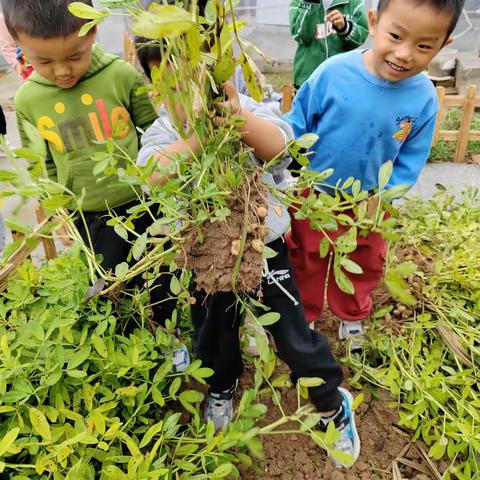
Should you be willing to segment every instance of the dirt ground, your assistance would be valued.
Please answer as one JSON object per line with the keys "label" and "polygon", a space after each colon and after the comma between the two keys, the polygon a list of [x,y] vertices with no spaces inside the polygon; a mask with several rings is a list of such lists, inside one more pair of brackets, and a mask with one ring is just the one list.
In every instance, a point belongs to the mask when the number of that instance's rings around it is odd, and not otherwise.
{"label": "dirt ground", "polygon": [[[410,442],[409,435],[398,427],[396,412],[387,406],[387,392],[377,394],[385,399],[373,399],[370,391],[366,385],[364,392],[365,399],[356,412],[356,422],[362,445],[361,456],[353,467],[347,471],[341,471],[335,468],[324,452],[315,445],[307,436],[300,434],[266,436],[263,440],[265,458],[257,463],[262,474],[251,469],[243,469],[241,473],[242,480],[382,480],[386,479],[401,480],[423,480],[441,478],[433,474],[432,470],[438,468],[441,472],[448,465],[436,465],[432,462],[423,458],[420,450],[429,451],[419,441],[415,446]],[[317,329],[328,336],[337,353],[337,358],[341,358],[341,346],[338,340],[338,320],[327,312],[323,321],[316,324]],[[286,411],[293,413],[296,407],[296,393],[292,390],[284,395],[284,406]],[[269,412],[264,422],[269,423],[280,415],[276,406],[271,402],[267,402]],[[279,370],[278,374],[288,370],[283,365]],[[346,379],[353,373],[345,369]],[[345,383],[354,395],[359,394]]]}

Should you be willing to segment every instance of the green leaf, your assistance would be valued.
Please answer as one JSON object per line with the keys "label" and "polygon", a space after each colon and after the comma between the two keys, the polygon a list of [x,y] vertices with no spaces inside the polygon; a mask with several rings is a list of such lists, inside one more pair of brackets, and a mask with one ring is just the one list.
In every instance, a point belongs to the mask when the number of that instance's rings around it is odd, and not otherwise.
{"label": "green leaf", "polygon": [[79,370],[67,370],[67,375],[70,377],[80,379],[78,378],[83,378],[87,376],[87,374],[85,371]]}
{"label": "green leaf", "polygon": [[16,427],[6,433],[6,434],[0,442],[0,457],[4,455],[15,441],[20,431],[20,428]]}
{"label": "green leaf", "polygon": [[167,38],[174,38],[187,32],[195,26],[190,13],[183,9],[172,5],[165,5],[153,4],[148,11],[142,11],[139,15],[134,17],[131,24],[131,29],[134,34],[157,40]]}
{"label": "green leaf", "polygon": [[189,52],[189,61],[191,68],[195,68],[199,63],[201,58],[202,44],[202,38],[197,28],[192,28],[187,32],[186,37],[186,42]]}
{"label": "green leaf", "polygon": [[170,290],[173,294],[177,296],[181,294],[182,288],[181,284],[178,278],[174,275],[172,275],[170,283]]}
{"label": "green leaf", "polygon": [[146,250],[148,233],[147,235],[147,231],[138,237],[133,246],[132,253],[133,257],[137,262],[142,256]]}
{"label": "green leaf", "polygon": [[298,384],[303,387],[308,388],[317,387],[322,385],[326,383],[323,379],[315,377],[300,377],[298,380]]}
{"label": "green leaf", "polygon": [[91,347],[89,346],[83,346],[78,352],[74,354],[73,358],[69,361],[67,368],[69,370],[75,369],[77,367],[87,360],[89,356],[91,351]]}
{"label": "green leaf", "polygon": [[29,417],[33,427],[36,432],[41,435],[41,436],[45,441],[50,442],[51,440],[51,432],[49,423],[44,414],[39,410],[33,407],[29,408]]}
{"label": "green leaf", "polygon": [[403,277],[407,277],[417,272],[418,271],[418,267],[415,263],[409,262],[405,262],[396,266],[394,270],[400,275]]}
{"label": "green leaf", "polygon": [[433,444],[430,449],[427,455],[435,460],[440,460],[445,454],[447,446],[447,443],[441,441],[441,438],[440,440]]}
{"label": "green leaf", "polygon": [[169,390],[169,395],[174,399],[176,399],[176,394],[178,391],[181,385],[182,381],[180,377],[176,377],[170,385]]}
{"label": "green leaf", "polygon": [[10,219],[5,219],[4,222],[12,231],[22,233],[22,234],[29,235],[33,233],[33,229],[29,226]]}
{"label": "green leaf", "polygon": [[15,180],[19,177],[17,173],[10,171],[2,169],[0,169],[0,182],[8,182],[14,180]]}
{"label": "green leaf", "polygon": [[265,244],[263,251],[262,256],[263,254],[263,258],[268,259],[276,257],[279,254],[276,251],[266,245]]}
{"label": "green leaf", "polygon": [[212,475],[214,479],[215,478],[224,478],[231,474],[231,473],[233,469],[233,464],[229,463],[224,463],[215,469]]}
{"label": "green leaf", "polygon": [[351,280],[342,272],[340,268],[334,268],[334,277],[337,284],[341,291],[347,294],[352,295],[354,294],[355,290],[354,286]]}
{"label": "green leaf", "polygon": [[103,339],[99,336],[95,334],[93,334],[91,340],[94,347],[98,354],[103,358],[108,358],[108,351],[105,343]]}
{"label": "green leaf", "polygon": [[352,410],[354,410],[354,411],[361,405],[364,400],[364,395],[362,391],[361,393],[356,396],[352,404]]}
{"label": "green leaf", "polygon": [[151,441],[154,436],[163,429],[163,421],[161,421],[153,425],[148,429],[140,443],[139,448],[142,448],[148,445]]}
{"label": "green leaf", "polygon": [[204,397],[205,396],[201,393],[197,391],[193,390],[187,390],[182,392],[179,396],[180,400],[183,400],[190,403],[198,403],[202,401]]}
{"label": "green leaf", "polygon": [[115,390],[115,393],[118,395],[128,397],[132,397],[136,396],[139,391],[139,388],[133,385],[126,387],[122,387]]}
{"label": "green leaf", "polygon": [[[94,28],[101,23],[108,17],[104,16],[103,17],[92,20],[91,21],[84,24],[81,28],[78,34],[79,37],[83,37],[87,35]],[[94,175],[96,175],[95,172]]]}
{"label": "green leaf", "polygon": [[388,183],[392,175],[393,171],[393,162],[389,160],[382,165],[379,171],[378,182],[379,189],[380,191],[384,190]]}
{"label": "green leaf", "polygon": [[258,322],[263,326],[267,326],[272,325],[280,320],[281,316],[279,313],[275,312],[269,312],[264,314],[258,318]]}
{"label": "green leaf", "polygon": [[240,62],[244,78],[250,95],[255,101],[260,102],[262,101],[264,95],[262,87],[259,82],[259,75],[258,69],[252,60],[247,54],[243,52],[240,58]]}
{"label": "green leaf", "polygon": [[100,19],[108,14],[109,12],[101,11],[93,7],[82,2],[73,2],[68,5],[68,10],[74,15],[80,18],[85,19],[91,20],[96,19]]}
{"label": "green leaf", "polygon": [[385,285],[392,296],[401,303],[412,306],[416,304],[416,300],[409,290],[409,286],[407,282],[399,275],[394,271],[388,271],[386,276],[384,280]]}
{"label": "green leaf", "polygon": [[299,147],[304,149],[308,149],[314,146],[314,145],[318,140],[319,139],[318,135],[311,133],[307,133],[302,135],[302,136],[295,140],[295,144]]}
{"label": "green leaf", "polygon": [[335,423],[331,420],[327,425],[327,431],[326,429],[324,440],[327,445],[331,445],[333,446],[339,440],[341,435],[339,431],[335,428]]}
{"label": "green leaf", "polygon": [[122,278],[126,275],[129,269],[129,266],[127,262],[123,262],[123,263],[118,264],[115,269],[115,275],[119,278],[121,279]]}
{"label": "green leaf", "polygon": [[49,198],[48,198],[41,201],[41,204],[45,209],[50,210],[56,210],[63,207],[69,203],[72,199],[73,197],[66,195],[55,195]]}
{"label": "green leaf", "polygon": [[330,250],[330,243],[329,239],[325,236],[321,241],[319,245],[319,253],[321,258],[326,258]]}
{"label": "green leaf", "polygon": [[340,257],[340,262],[344,269],[350,273],[355,274],[362,274],[363,272],[361,266],[349,259],[345,257]]}
{"label": "green leaf", "polygon": [[348,468],[352,466],[354,462],[354,458],[350,455],[346,454],[345,452],[333,449],[329,451],[330,455],[332,455],[336,461],[342,465],[344,465]]}

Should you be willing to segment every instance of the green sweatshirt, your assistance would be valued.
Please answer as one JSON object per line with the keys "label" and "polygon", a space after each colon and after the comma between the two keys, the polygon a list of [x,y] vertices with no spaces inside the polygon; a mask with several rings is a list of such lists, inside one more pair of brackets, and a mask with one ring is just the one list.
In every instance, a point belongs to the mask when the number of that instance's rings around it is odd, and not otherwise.
{"label": "green sweatshirt", "polygon": [[[294,40],[298,43],[294,61],[294,85],[300,87],[320,64],[330,57],[356,48],[364,43],[368,36],[368,23],[363,0],[320,0],[316,2],[307,2],[300,0],[292,0],[289,10],[290,28]],[[326,14],[338,9],[344,16],[347,24],[345,30],[341,32],[336,31],[330,22],[325,21]]]}
{"label": "green sweatshirt", "polygon": [[142,76],[135,68],[114,55],[107,54],[97,45],[93,48],[91,65],[81,80],[72,89],[61,89],[34,72],[29,79],[19,90],[15,98],[18,125],[23,146],[29,147],[29,141],[25,128],[25,121],[36,127],[45,141],[47,154],[46,163],[49,177],[65,186],[79,197],[83,189],[87,191],[82,206],[84,211],[100,211],[121,206],[137,197],[132,187],[120,182],[116,175],[105,177],[94,175],[93,171],[96,163],[91,154],[106,151],[105,141],[110,138],[135,161],[138,153],[139,134],[136,128],[147,129],[157,117],[147,93],[138,95],[137,90],[144,85]]}

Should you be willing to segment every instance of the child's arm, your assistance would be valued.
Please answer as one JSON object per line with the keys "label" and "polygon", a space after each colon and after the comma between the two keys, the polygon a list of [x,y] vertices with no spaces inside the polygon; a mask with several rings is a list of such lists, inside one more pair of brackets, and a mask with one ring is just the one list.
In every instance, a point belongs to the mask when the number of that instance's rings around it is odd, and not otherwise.
{"label": "child's arm", "polygon": [[220,107],[244,119],[244,124],[239,127],[243,142],[254,150],[255,157],[267,162],[282,154],[285,150],[287,141],[286,136],[280,128],[268,119],[257,114],[242,106],[239,95],[235,88],[231,82],[225,82],[224,89],[227,99]]}
{"label": "child's arm", "polygon": [[[345,51],[357,48],[365,42],[368,36],[368,23],[363,0],[351,0],[350,7],[352,14],[350,15],[343,16],[343,14],[337,10],[331,12],[327,15],[327,19],[332,22],[333,26],[337,31],[337,35],[342,41],[345,47]],[[342,22],[340,17],[343,17],[344,21]],[[343,28],[341,28],[343,22]]]}
{"label": "child's arm", "polygon": [[18,67],[19,67],[16,56],[17,52],[17,47],[16,43],[9,33],[4,21],[3,15],[0,14],[0,45],[1,51],[5,59],[9,64],[13,68],[18,71]]}
{"label": "child's arm", "polygon": [[173,163],[175,154],[193,155],[198,153],[201,147],[199,141],[195,136],[185,139],[179,137],[167,119],[161,117],[155,121],[151,127],[146,131],[141,140],[142,145],[137,160],[137,165],[141,166],[145,166],[148,160],[153,157],[159,166],[161,171],[155,172],[150,178],[150,182],[155,185],[161,185],[167,182],[171,178],[175,177],[174,173],[170,171],[168,167]]}
{"label": "child's arm", "polygon": [[397,158],[393,165],[393,172],[389,182],[386,188],[390,188],[394,186],[405,185],[412,187],[417,181],[422,169],[426,162],[429,156],[433,138],[436,119],[436,113],[429,118],[415,131],[407,139],[401,148]]}
{"label": "child's arm", "polygon": [[320,8],[320,4],[311,3],[300,0],[294,0],[290,3],[289,12],[290,31],[293,38],[299,45],[308,45],[314,40],[315,35],[318,16],[315,11]]}

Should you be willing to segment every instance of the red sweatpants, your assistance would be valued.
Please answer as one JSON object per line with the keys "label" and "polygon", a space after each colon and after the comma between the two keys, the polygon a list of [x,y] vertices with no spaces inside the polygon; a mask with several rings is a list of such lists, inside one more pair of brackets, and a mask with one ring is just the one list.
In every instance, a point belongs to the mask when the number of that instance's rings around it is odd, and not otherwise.
{"label": "red sweatpants", "polygon": [[[329,275],[327,293],[328,304],[332,313],[344,320],[356,321],[365,319],[370,313],[372,308],[371,292],[377,288],[383,275],[386,256],[386,242],[379,233],[371,233],[367,238],[357,237],[357,249],[348,257],[362,267],[363,274],[352,274],[345,272],[355,286],[355,293],[351,295],[345,293],[340,290],[335,281],[332,268]],[[311,229],[308,220],[296,220],[291,211],[292,223],[291,233],[287,237],[287,243],[290,249],[294,275],[297,282],[304,307],[307,321],[312,322],[321,318],[324,305],[329,255],[325,258],[321,258],[319,252],[319,245],[324,236],[322,233]],[[330,239],[334,240],[345,231],[340,228],[338,232],[327,232]]]}

